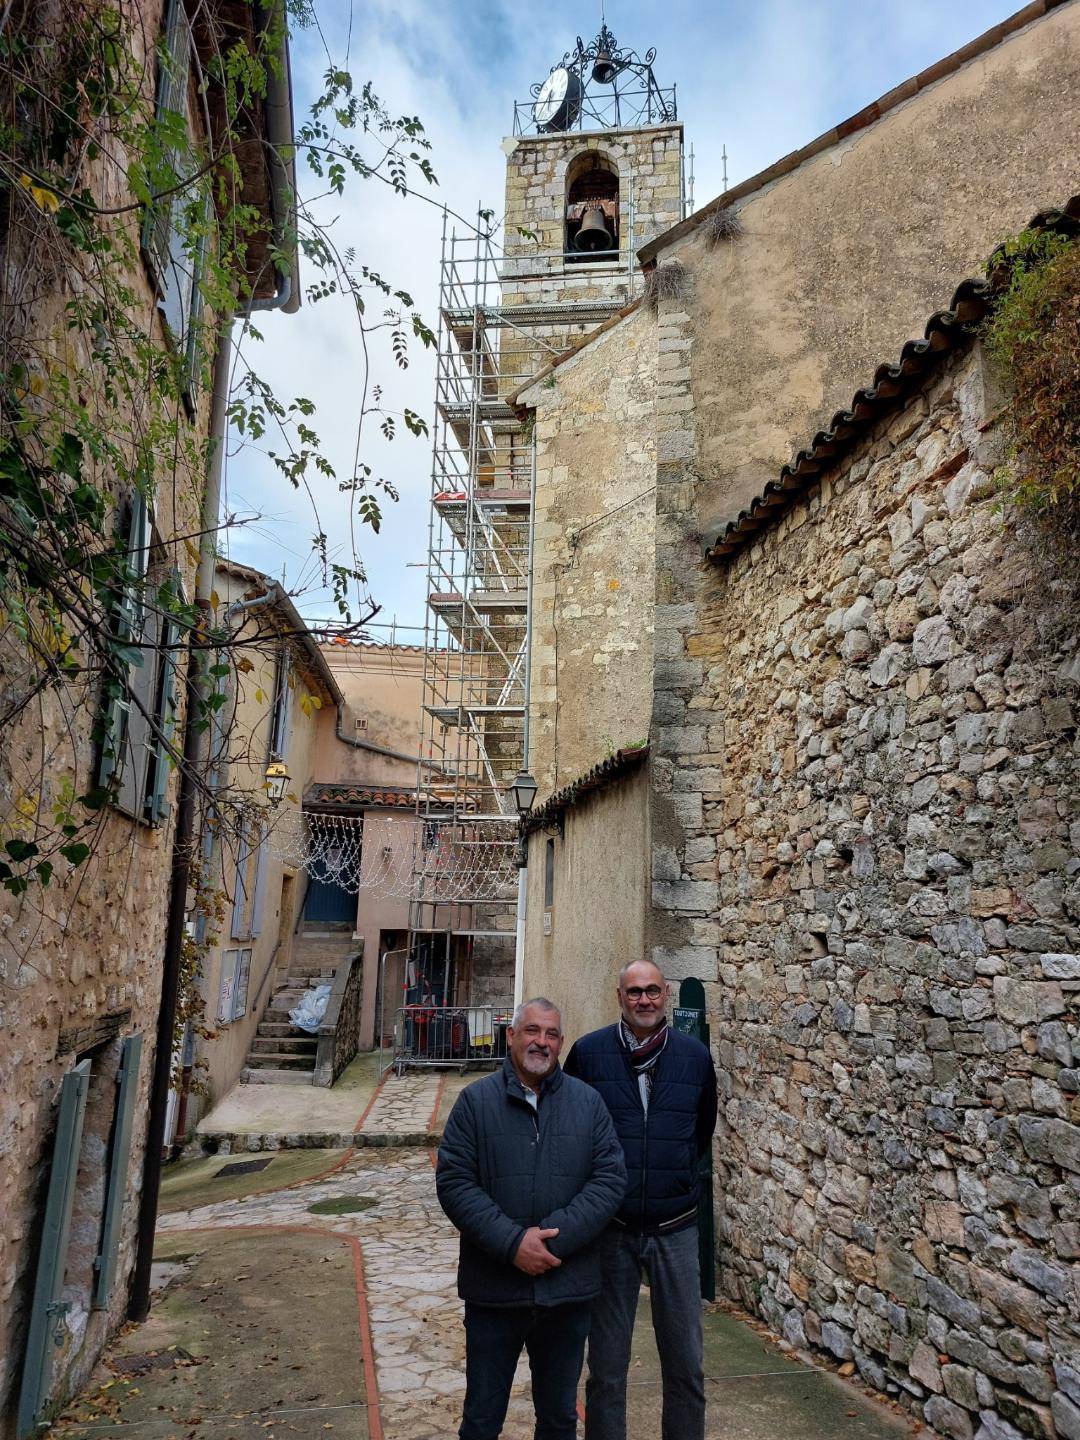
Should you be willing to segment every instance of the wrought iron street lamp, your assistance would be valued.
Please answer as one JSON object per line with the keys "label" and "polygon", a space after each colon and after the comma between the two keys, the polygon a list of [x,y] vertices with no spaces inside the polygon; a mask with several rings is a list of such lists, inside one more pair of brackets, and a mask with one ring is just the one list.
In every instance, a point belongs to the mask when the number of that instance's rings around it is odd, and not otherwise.
{"label": "wrought iron street lamp", "polygon": [[514,803],[518,815],[522,820],[528,815],[534,802],[538,787],[536,779],[525,769],[519,771],[509,788],[508,792]]}
{"label": "wrought iron street lamp", "polygon": [[265,786],[271,806],[278,806],[285,797],[289,786],[291,777],[285,764],[279,761],[269,763],[265,773]]}

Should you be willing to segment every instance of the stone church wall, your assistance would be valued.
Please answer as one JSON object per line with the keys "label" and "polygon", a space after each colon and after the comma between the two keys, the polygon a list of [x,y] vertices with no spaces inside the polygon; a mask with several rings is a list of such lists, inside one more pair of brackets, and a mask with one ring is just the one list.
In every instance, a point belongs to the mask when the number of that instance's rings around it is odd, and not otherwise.
{"label": "stone church wall", "polygon": [[651,313],[640,308],[521,395],[522,403],[535,408],[536,469],[529,765],[539,784],[538,803],[613,752],[647,737],[652,699],[652,607],[654,586],[656,442],[656,323]]}
{"label": "stone church wall", "polygon": [[1076,726],[1080,664],[1075,625],[1064,624],[1049,570],[1003,517],[991,475],[999,458],[979,350],[970,350],[744,550],[710,567],[684,665],[700,666],[682,735],[704,737],[672,759],[673,788],[690,774],[701,803],[701,821],[689,829],[678,883],[688,923],[715,926],[720,945],[710,993],[721,1093],[717,1191],[721,1291],[798,1345],[830,1353],[956,1440],[1080,1436],[1080,837]]}

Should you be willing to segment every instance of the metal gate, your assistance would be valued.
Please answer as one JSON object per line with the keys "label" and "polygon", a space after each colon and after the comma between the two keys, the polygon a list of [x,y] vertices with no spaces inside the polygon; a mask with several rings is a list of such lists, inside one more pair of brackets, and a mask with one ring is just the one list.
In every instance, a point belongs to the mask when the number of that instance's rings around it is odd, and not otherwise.
{"label": "metal gate", "polygon": [[63,1343],[63,1323],[67,1308],[62,1296],[70,1224],[74,1200],[84,1116],[92,1062],[86,1058],[63,1077],[56,1132],[21,1387],[17,1423],[18,1440],[31,1435],[40,1427],[41,1413],[48,1396],[55,1350]]}

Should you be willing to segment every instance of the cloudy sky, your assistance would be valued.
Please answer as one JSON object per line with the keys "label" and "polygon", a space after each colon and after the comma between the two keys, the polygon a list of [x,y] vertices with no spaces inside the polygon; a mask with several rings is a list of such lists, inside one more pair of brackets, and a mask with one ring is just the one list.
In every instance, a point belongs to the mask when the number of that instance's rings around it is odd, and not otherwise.
{"label": "cloudy sky", "polygon": [[[654,70],[661,86],[676,85],[687,144],[695,150],[696,201],[700,205],[722,190],[721,146],[727,146],[729,184],[752,175],[996,23],[1017,8],[1018,0],[728,0],[668,0],[662,7],[639,0],[608,0],[605,18],[622,46],[658,50]],[[439,182],[431,197],[470,217],[481,204],[501,213],[504,163],[499,141],[512,129],[513,101],[525,98],[580,34],[587,43],[600,26],[600,0],[516,0],[314,0],[320,24],[293,37],[297,119],[304,116],[331,57],[374,88],[393,112],[420,116],[433,145],[432,159]],[[401,490],[400,503],[386,506],[380,535],[350,525],[348,505],[331,481],[313,487],[323,528],[338,559],[350,563],[352,527],[374,599],[382,606],[372,635],[418,642],[423,626],[430,473],[429,442],[404,434],[388,445],[371,425],[361,438],[360,457]],[[262,316],[263,343],[246,347],[252,363],[286,399],[302,393],[318,406],[317,430],[339,475],[351,474],[362,369],[360,336],[345,304],[332,301],[305,306],[297,316]],[[330,615],[311,560],[312,500],[290,489],[266,455],[234,446],[227,473],[226,510],[247,520],[226,532],[231,555],[285,580],[305,616]],[[442,216],[437,206],[401,199],[376,182],[352,181],[343,197],[319,208],[338,244],[412,294],[430,324],[435,325]],[[434,360],[419,350],[403,374],[376,340],[371,367],[391,409],[410,408],[431,419]],[[301,168],[300,186],[309,195],[323,188]]]}

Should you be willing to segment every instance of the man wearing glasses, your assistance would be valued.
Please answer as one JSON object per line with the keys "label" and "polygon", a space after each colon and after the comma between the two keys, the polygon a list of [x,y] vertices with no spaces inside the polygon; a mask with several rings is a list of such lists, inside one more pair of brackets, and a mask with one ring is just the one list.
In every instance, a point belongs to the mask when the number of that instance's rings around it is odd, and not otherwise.
{"label": "man wearing glasses", "polygon": [[700,1157],[709,1147],[717,1116],[717,1088],[712,1056],[700,1040],[669,1028],[666,1012],[668,986],[661,971],[649,961],[636,961],[622,968],[616,989],[621,1021],[580,1038],[570,1051],[563,1069],[596,1088],[611,1115],[626,1161],[628,1184],[624,1202],[602,1240],[603,1288],[593,1307],[588,1353],[585,1440],[626,1440],[626,1385],[641,1278],[649,1283],[653,1326],[661,1364],[663,1397],[662,1440],[704,1440],[705,1414],[697,1214]]}

